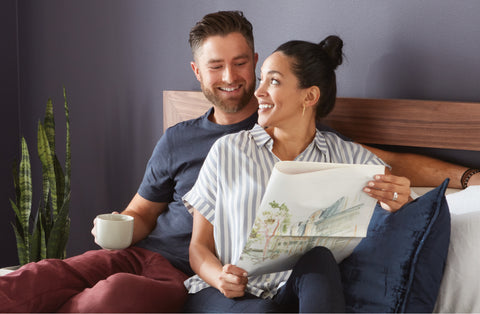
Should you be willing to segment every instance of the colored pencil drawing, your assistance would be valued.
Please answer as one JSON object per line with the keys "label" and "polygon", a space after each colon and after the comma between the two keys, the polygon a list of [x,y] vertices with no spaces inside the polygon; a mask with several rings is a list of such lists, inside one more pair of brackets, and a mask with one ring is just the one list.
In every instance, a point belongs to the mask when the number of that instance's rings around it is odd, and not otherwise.
{"label": "colored pencil drawing", "polygon": [[[244,249],[241,259],[248,257],[254,263],[262,262],[268,259],[276,259],[282,254],[294,255],[303,252],[317,246],[331,246],[333,241],[337,246],[346,246],[351,242],[350,238],[356,236],[355,232],[352,234],[347,231],[352,227],[344,228],[342,221],[352,221],[359,213],[358,209],[362,207],[364,203],[359,203],[349,206],[346,197],[342,197],[330,206],[318,210],[312,213],[307,219],[291,223],[291,215],[288,207],[283,202],[280,206],[276,201],[269,202],[270,209],[262,212],[256,220],[249,239]],[[356,229],[356,225],[352,228]]]}
{"label": "colored pencil drawing", "polygon": [[373,175],[384,172],[384,166],[376,165],[359,165],[288,161],[277,163],[271,175],[245,246],[237,261],[236,265],[244,269],[251,275],[270,273],[290,269],[303,254],[315,246],[323,246],[329,248],[338,263],[349,255],[366,234],[376,201],[363,192],[363,188]]}

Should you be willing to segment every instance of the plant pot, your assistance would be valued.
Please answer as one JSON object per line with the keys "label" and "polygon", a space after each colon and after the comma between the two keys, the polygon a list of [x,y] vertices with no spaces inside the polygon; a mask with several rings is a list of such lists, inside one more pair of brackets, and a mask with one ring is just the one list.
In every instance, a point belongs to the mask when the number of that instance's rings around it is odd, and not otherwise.
{"label": "plant pot", "polygon": [[20,265],[15,265],[17,266],[12,266],[1,268],[0,269],[0,276],[2,276],[12,272],[20,268]]}

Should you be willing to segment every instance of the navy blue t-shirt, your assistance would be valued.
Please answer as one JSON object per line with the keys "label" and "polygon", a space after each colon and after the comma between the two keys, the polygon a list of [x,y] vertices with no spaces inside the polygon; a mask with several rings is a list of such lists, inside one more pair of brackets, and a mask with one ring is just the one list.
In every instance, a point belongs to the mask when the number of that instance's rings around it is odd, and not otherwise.
{"label": "navy blue t-shirt", "polygon": [[[181,122],[172,127],[168,128],[158,142],[147,165],[143,180],[138,190],[139,194],[145,199],[155,202],[168,202],[168,208],[158,217],[156,227],[147,238],[139,242],[137,246],[159,253],[171,262],[174,266],[190,276],[194,274],[189,265],[188,249],[191,238],[193,220],[183,203],[182,198],[193,186],[197,179],[200,170],[211,147],[216,140],[224,135],[250,129],[254,126],[259,116],[255,113],[244,121],[231,125],[221,125],[211,122],[208,118],[213,111],[213,107],[199,118]],[[332,130],[324,126],[316,125],[321,130]]]}

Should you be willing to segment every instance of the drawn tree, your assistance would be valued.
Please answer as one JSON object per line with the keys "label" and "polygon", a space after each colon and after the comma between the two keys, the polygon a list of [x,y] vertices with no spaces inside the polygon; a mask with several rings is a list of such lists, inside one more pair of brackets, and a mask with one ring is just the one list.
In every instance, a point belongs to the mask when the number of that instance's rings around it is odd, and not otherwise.
{"label": "drawn tree", "polygon": [[290,220],[291,215],[290,215],[288,207],[283,202],[280,206],[277,202],[273,201],[269,203],[271,210],[265,210],[262,214],[261,219],[257,220],[254,229],[263,235],[265,240],[265,244],[263,250],[263,260],[265,260],[267,255],[269,244],[271,240],[278,232],[281,228],[285,232],[288,227]]}

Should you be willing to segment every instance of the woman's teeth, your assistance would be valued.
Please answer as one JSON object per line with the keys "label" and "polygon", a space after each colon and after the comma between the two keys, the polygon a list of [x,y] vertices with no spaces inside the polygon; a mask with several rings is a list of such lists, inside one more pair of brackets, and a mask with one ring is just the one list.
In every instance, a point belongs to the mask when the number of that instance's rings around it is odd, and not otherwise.
{"label": "woman's teeth", "polygon": [[273,108],[273,105],[269,104],[260,104],[259,107],[259,109],[269,109]]}

